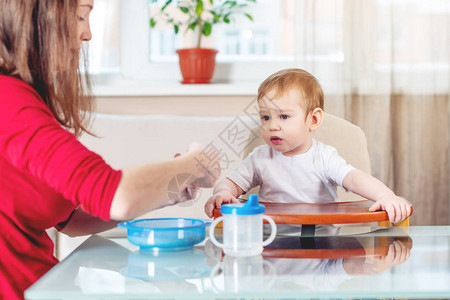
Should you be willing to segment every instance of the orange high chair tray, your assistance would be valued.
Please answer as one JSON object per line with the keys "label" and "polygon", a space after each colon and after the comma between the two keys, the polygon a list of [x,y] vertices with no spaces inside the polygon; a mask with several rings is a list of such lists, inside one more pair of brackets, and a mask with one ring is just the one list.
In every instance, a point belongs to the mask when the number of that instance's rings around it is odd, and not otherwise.
{"label": "orange high chair tray", "polygon": [[[333,224],[358,223],[389,221],[387,211],[381,211],[369,212],[369,207],[375,202],[368,200],[362,200],[358,201],[340,202],[318,203],[281,203],[259,202],[266,207],[265,215],[272,217],[276,224],[282,224],[313,225],[322,224]],[[214,218],[221,216],[220,209],[214,209]]]}
{"label": "orange high chair tray", "polygon": [[[371,222],[378,222],[379,226],[389,226],[390,224],[387,212],[383,210],[371,212],[368,210],[374,202],[369,200],[361,200],[357,201],[317,203],[281,203],[259,202],[266,206],[265,215],[272,217],[276,224],[280,224],[303,225],[301,232],[302,236],[314,236],[315,232],[315,225],[324,224],[370,223]],[[221,216],[220,209],[213,209],[214,218]],[[398,225],[404,226],[410,223],[408,218]]]}

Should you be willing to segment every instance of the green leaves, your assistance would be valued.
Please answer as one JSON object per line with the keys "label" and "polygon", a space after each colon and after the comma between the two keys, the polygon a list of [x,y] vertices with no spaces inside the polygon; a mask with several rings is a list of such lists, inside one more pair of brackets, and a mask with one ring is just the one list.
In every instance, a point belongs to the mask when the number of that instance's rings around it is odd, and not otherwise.
{"label": "green leaves", "polygon": [[196,14],[200,17],[202,14],[204,9],[204,5],[202,0],[197,0],[197,6],[196,4],[195,10]]}
{"label": "green leaves", "polygon": [[189,29],[194,30],[195,30],[195,29],[198,24],[198,20],[195,20],[195,21],[189,24],[188,27]]}
{"label": "green leaves", "polygon": [[184,6],[179,6],[179,8],[182,12],[186,14],[189,13],[189,8]]}
{"label": "green leaves", "polygon": [[205,21],[203,24],[203,26],[202,31],[203,35],[208,36],[211,34],[212,30],[212,24],[208,22]]}
{"label": "green leaves", "polygon": [[170,5],[172,2],[172,0],[167,0],[166,2],[161,9],[161,11],[164,11],[168,5]]}
{"label": "green leaves", "polygon": [[[161,14],[150,18],[149,23],[150,27],[154,28],[161,20],[173,26],[174,33],[178,34],[181,28],[185,28],[185,32],[189,30],[196,31],[198,28],[198,41],[200,41],[202,36],[211,36],[213,25],[218,23],[230,24],[238,14],[244,16],[249,20],[253,22],[253,17],[246,10],[251,9],[251,6],[256,3],[256,0],[174,0],[152,0],[152,2],[162,2],[164,3],[159,10]],[[169,9],[171,7],[174,9]]]}
{"label": "green leaves", "polygon": [[156,22],[154,18],[150,18],[150,26],[151,28],[155,27],[156,23]]}
{"label": "green leaves", "polygon": [[213,24],[219,23],[220,21],[220,15],[215,13],[214,11],[210,11],[211,15],[212,13],[213,19]]}
{"label": "green leaves", "polygon": [[229,5],[229,9],[230,9],[237,5],[237,1],[225,1],[224,5]]}
{"label": "green leaves", "polygon": [[230,12],[228,15],[227,13],[224,17],[223,15],[223,22],[229,24],[230,22],[229,16],[232,14]]}

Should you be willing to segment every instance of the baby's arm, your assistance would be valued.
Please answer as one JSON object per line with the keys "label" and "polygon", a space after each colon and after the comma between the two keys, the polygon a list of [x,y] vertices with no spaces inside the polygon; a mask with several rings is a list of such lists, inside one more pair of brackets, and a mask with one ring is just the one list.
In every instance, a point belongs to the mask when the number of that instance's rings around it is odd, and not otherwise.
{"label": "baby's arm", "polygon": [[369,209],[369,211],[374,211],[382,209],[387,211],[390,221],[394,223],[400,222],[407,218],[411,213],[411,205],[405,198],[397,196],[383,183],[371,175],[355,169],[349,172],[343,180],[343,184],[344,188],[353,192],[365,198],[375,201],[375,202]]}
{"label": "baby's arm", "polygon": [[214,208],[220,208],[223,203],[240,203],[236,198],[243,194],[245,192],[231,180],[227,178],[224,178],[218,182],[214,188],[212,197],[208,199],[206,203],[204,208],[206,213],[208,217],[212,217]]}

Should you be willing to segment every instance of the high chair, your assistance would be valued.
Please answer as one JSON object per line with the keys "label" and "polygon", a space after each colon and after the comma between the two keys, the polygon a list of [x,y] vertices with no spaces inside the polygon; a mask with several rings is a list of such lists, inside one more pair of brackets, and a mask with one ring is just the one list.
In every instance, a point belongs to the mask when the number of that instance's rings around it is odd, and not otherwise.
{"label": "high chair", "polygon": [[[362,129],[348,121],[328,113],[324,113],[324,118],[321,125],[313,134],[314,139],[336,148],[339,154],[350,164],[356,168],[367,173],[371,174],[371,169],[366,137]],[[249,137],[257,137],[248,140],[243,157],[244,158],[256,147],[265,143],[260,136],[260,129],[258,125],[252,128],[253,133]],[[363,200],[360,196],[350,192],[346,192],[339,186],[337,192],[341,202]],[[377,222],[377,226],[392,226],[388,220]],[[399,226],[409,226],[409,217],[402,222],[394,225]],[[249,190],[247,194],[258,193],[259,187]]]}

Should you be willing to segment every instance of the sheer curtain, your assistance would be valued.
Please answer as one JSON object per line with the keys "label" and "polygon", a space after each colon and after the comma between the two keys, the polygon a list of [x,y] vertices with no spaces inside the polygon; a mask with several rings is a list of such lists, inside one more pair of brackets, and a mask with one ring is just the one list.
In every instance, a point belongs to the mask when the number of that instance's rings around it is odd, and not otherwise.
{"label": "sheer curtain", "polygon": [[90,20],[93,39],[84,46],[89,48],[89,63],[90,61],[89,72],[92,74],[119,72],[119,34],[119,0],[96,0],[94,6]]}
{"label": "sheer curtain", "polygon": [[449,224],[450,218],[450,120],[450,67],[450,1],[444,0],[298,0],[296,4],[296,48],[297,65],[313,73],[321,82],[325,92],[325,110],[348,120],[361,127],[367,135],[373,175],[383,181],[397,193],[409,199],[414,204],[414,214],[411,220],[411,225],[438,225]]}

